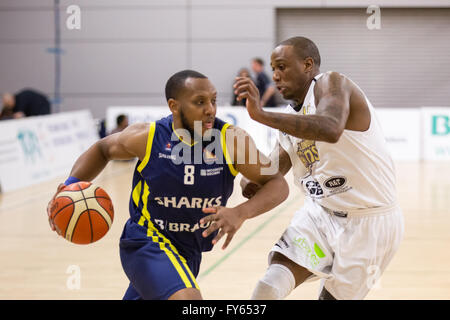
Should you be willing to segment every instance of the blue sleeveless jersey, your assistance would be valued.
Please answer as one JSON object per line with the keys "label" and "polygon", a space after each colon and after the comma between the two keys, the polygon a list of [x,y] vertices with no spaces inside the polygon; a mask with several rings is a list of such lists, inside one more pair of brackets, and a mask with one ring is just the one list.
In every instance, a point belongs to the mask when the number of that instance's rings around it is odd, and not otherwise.
{"label": "blue sleeveless jersey", "polygon": [[202,208],[217,206],[225,206],[233,190],[234,178],[238,173],[233,166],[226,147],[225,132],[229,125],[221,120],[216,118],[214,125],[217,134],[212,137],[210,141],[198,142],[192,145],[186,143],[174,132],[172,115],[150,124],[145,158],[137,163],[133,177],[132,192],[129,206],[130,218],[123,236],[137,238],[147,237],[151,240],[180,251],[181,255],[195,256],[212,249],[212,239],[216,236],[217,232],[204,239],[201,234],[210,224],[201,225],[198,221],[207,214],[202,212]]}

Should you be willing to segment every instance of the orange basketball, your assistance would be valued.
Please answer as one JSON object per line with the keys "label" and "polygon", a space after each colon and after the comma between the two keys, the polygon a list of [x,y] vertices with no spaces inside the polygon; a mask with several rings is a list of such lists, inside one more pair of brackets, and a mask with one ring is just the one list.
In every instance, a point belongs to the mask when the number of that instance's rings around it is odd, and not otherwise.
{"label": "orange basketball", "polygon": [[78,244],[87,244],[92,243],[102,238],[108,231],[112,224],[114,216],[114,211],[112,201],[106,192],[100,187],[96,186],[89,182],[76,182],[65,187],[57,195],[50,208],[51,219],[56,229],[57,233],[69,241]]}

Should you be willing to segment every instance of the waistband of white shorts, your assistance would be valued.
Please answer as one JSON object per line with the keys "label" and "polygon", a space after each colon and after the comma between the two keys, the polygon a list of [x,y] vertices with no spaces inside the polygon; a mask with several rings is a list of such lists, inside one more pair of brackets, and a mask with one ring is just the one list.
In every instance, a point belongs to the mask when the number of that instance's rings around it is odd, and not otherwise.
{"label": "waistband of white shorts", "polygon": [[396,202],[390,205],[372,208],[367,208],[348,210],[336,210],[325,207],[319,204],[327,213],[340,217],[347,218],[345,217],[367,216],[371,216],[387,214],[387,213],[391,212],[397,208],[398,208],[398,203]]}

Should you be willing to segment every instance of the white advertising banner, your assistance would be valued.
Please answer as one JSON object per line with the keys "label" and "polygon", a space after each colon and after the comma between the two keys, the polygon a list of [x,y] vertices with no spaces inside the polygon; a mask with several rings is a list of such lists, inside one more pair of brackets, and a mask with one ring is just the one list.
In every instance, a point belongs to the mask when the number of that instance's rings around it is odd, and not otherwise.
{"label": "white advertising banner", "polygon": [[105,128],[108,135],[117,125],[116,118],[122,114],[127,116],[130,124],[146,122],[151,122],[156,121],[171,114],[170,110],[168,106],[112,106],[107,108],[106,115],[106,119]]}
{"label": "white advertising banner", "polygon": [[[419,160],[421,157],[420,141],[421,137],[421,110],[417,109],[375,109],[381,124],[388,146],[392,155],[394,160]],[[267,155],[268,155],[275,145],[277,137],[277,131],[261,124],[251,119],[244,107],[219,106],[217,110],[217,116],[223,120],[244,129],[251,135],[259,149]],[[106,129],[109,132],[115,128],[117,115],[126,114],[129,118],[129,123],[155,121],[170,114],[170,110],[167,106],[153,107],[149,106],[135,107],[118,106],[107,108]],[[283,112],[285,107],[267,108],[266,110],[270,111]]]}
{"label": "white advertising banner", "polygon": [[426,160],[450,160],[450,107],[426,107],[422,109],[423,133],[423,158]]}
{"label": "white advertising banner", "polygon": [[421,110],[417,108],[413,109],[394,109],[380,108],[375,110],[383,131],[390,152],[394,160],[420,160],[421,156],[421,148],[420,144],[421,138]]}
{"label": "white advertising banner", "polygon": [[[242,128],[247,131],[254,140],[258,149],[267,155],[269,154],[275,145],[276,141],[276,130],[263,125],[251,119],[244,107],[219,106],[217,110],[217,117],[231,124]],[[149,122],[158,120],[163,117],[170,115],[170,111],[168,106],[158,106],[154,107],[150,106],[131,107],[121,106],[115,106],[107,108],[106,123],[106,128],[107,132],[111,132],[115,128],[117,116],[123,114],[128,116],[129,124],[140,122]],[[284,110],[284,106],[280,108],[267,108],[268,111],[280,111]]]}
{"label": "white advertising banner", "polygon": [[0,187],[3,192],[11,191],[23,187],[31,185],[63,175],[68,175],[70,170],[78,156],[96,141],[98,140],[98,133],[90,111],[85,110],[79,111],[4,121],[0,121]]}
{"label": "white advertising banner", "polygon": [[[72,112],[0,122],[0,189],[6,192],[68,174],[76,158],[98,139],[97,129],[90,111],[84,110]],[[390,151],[395,160],[450,160],[450,107],[428,107],[419,109],[376,109]],[[244,107],[219,106],[216,116],[227,122],[245,129],[253,138],[258,148],[266,154],[270,153],[276,143],[277,131],[254,121],[249,116]],[[127,114],[130,123],[155,121],[170,114],[168,106],[116,106],[108,108],[106,116],[106,128],[109,133],[115,127],[118,114]],[[284,107],[267,109],[265,110],[283,112]]]}

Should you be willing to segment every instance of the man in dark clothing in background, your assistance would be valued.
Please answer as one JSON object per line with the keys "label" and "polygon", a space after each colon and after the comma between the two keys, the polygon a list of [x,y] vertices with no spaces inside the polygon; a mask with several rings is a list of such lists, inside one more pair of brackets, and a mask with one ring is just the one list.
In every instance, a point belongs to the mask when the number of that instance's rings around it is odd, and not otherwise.
{"label": "man in dark clothing in background", "polygon": [[0,119],[4,119],[19,118],[31,116],[42,115],[50,114],[50,103],[46,96],[39,92],[30,89],[26,89],[19,92],[14,95],[9,93],[4,93],[2,97],[3,107],[2,111],[0,114]]}
{"label": "man in dark clothing in background", "polygon": [[270,78],[265,74],[264,69],[264,61],[260,58],[254,58],[251,65],[253,71],[256,75],[255,79],[255,83],[260,93],[260,99],[261,107],[274,107],[277,105],[275,97],[276,92],[275,88],[271,83]]}
{"label": "man in dark clothing in background", "polygon": [[123,131],[124,129],[128,127],[129,123],[128,118],[128,116],[123,114],[119,114],[121,115],[117,116],[116,121],[117,127],[109,134],[112,134]]}

